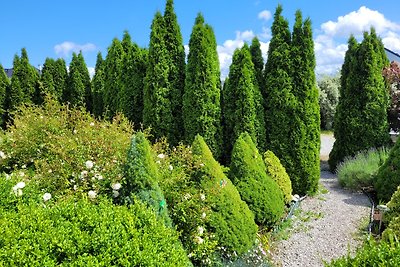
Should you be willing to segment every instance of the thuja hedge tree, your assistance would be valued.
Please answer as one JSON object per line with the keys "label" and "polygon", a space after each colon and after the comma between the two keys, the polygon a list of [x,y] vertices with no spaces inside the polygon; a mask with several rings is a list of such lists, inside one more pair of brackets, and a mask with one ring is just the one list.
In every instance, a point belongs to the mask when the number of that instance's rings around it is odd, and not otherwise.
{"label": "thuja hedge tree", "polygon": [[103,100],[104,96],[104,87],[105,67],[104,60],[103,60],[101,52],[100,51],[97,55],[96,63],[95,68],[95,73],[92,80],[93,96],[93,115],[98,118],[102,116],[104,111],[104,104]]}
{"label": "thuja hedge tree", "polygon": [[224,153],[224,159],[228,163],[234,143],[241,133],[245,131],[250,135],[254,143],[258,144],[259,147],[263,149],[265,146],[265,124],[263,110],[263,106],[261,102],[262,98],[258,85],[254,67],[249,48],[246,44],[240,49],[236,49],[234,53],[229,73],[229,78],[224,86],[223,95],[223,102],[222,111],[223,115]]}
{"label": "thuja hedge tree", "polygon": [[155,138],[160,138],[165,136],[172,145],[176,145],[181,139],[183,133],[182,114],[182,94],[184,86],[185,73],[184,56],[184,51],[181,34],[173,8],[173,0],[168,0],[166,4],[166,9],[163,17],[160,12],[156,13],[152,23],[151,29],[147,69],[144,90],[144,99],[143,122],[146,127],[150,127]]}
{"label": "thuja hedge tree", "polygon": [[[65,62],[63,59],[59,59],[55,60],[51,58],[46,58],[45,62],[43,66],[40,79],[43,87],[44,91],[43,93],[52,95],[56,100],[61,101],[64,90],[65,92],[67,79],[68,74]],[[44,96],[40,96],[42,101],[44,100]]]}
{"label": "thuja hedge tree", "polygon": [[389,133],[389,127],[387,118],[388,98],[388,93],[382,73],[383,68],[388,65],[388,61],[382,53],[383,45],[380,39],[376,36],[375,32],[372,28],[370,33],[364,33],[364,39],[359,45],[352,35],[349,40],[349,46],[342,69],[340,96],[335,117],[335,127],[334,132],[336,140],[329,157],[329,166],[333,172],[336,168],[337,164],[347,157],[354,156],[357,152],[368,149],[372,147],[379,147],[388,145],[390,140]]}
{"label": "thuja hedge tree", "polygon": [[15,111],[18,107],[20,105],[24,103],[32,103],[33,99],[36,89],[37,82],[39,78],[37,70],[29,63],[29,59],[25,47],[21,51],[21,57],[15,54],[13,65],[13,74],[11,78],[11,85],[7,99],[9,111]]}
{"label": "thuja hedge tree", "polygon": [[142,201],[148,205],[164,222],[167,226],[171,226],[171,220],[168,213],[166,201],[158,183],[158,173],[156,164],[153,159],[150,145],[143,132],[138,132],[132,136],[130,150],[129,148],[125,169],[125,180],[124,193],[127,198],[132,200],[131,192]]}
{"label": "thuja hedge tree", "polygon": [[292,164],[287,164],[286,170],[291,178],[294,191],[299,194],[314,193],[317,191],[320,174],[320,166],[319,162],[320,148],[320,112],[318,98],[318,91],[316,84],[315,67],[316,63],[314,51],[314,43],[312,35],[312,31],[311,22],[309,18],[303,21],[301,11],[296,11],[296,17],[292,35],[291,51],[292,77],[292,90],[297,102],[296,111],[292,120],[290,137],[291,139]]}
{"label": "thuja hedge tree", "polygon": [[201,189],[205,195],[205,202],[211,208],[211,212],[207,228],[214,232],[219,245],[226,248],[229,253],[236,252],[239,256],[247,252],[252,246],[256,238],[257,226],[254,221],[254,216],[245,202],[241,198],[239,193],[236,188],[229,179],[225,175],[221,166],[214,158],[209,148],[201,136],[197,135],[192,145],[193,155],[195,159],[199,162],[201,167],[194,171],[192,175],[192,179],[199,184]]}
{"label": "thuja hedge tree", "polygon": [[0,127],[5,127],[6,105],[6,93],[8,92],[9,88],[10,82],[6,74],[2,65],[0,63]]}
{"label": "thuja hedge tree", "polygon": [[221,156],[221,151],[222,135],[221,124],[220,89],[221,89],[220,78],[220,73],[216,41],[213,30],[208,24],[205,24],[203,16],[199,13],[193,27],[189,43],[189,50],[186,74],[185,89],[183,97],[183,118],[185,133],[185,140],[189,143],[193,142],[196,135],[201,134],[217,159]]}
{"label": "thuja hedge tree", "polygon": [[229,177],[238,190],[242,199],[247,203],[250,209],[254,213],[256,223],[269,227],[271,227],[280,220],[284,212],[284,205],[283,194],[277,183],[273,180],[271,176],[267,175],[266,168],[262,157],[259,153],[250,135],[246,131],[237,138],[233,149],[229,173]]}
{"label": "thuja hedge tree", "polygon": [[254,37],[251,44],[250,49],[251,56],[255,71],[255,76],[256,76],[259,88],[264,88],[264,80],[263,75],[264,61],[262,56],[261,45],[259,39],[256,37]]}

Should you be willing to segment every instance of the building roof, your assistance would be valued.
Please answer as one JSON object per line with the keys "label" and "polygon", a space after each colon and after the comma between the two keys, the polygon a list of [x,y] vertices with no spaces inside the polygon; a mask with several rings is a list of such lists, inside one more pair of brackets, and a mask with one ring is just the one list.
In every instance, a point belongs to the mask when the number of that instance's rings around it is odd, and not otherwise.
{"label": "building roof", "polygon": [[394,52],[393,51],[386,48],[385,47],[385,51],[388,58],[390,62],[394,61],[400,64],[400,55]]}

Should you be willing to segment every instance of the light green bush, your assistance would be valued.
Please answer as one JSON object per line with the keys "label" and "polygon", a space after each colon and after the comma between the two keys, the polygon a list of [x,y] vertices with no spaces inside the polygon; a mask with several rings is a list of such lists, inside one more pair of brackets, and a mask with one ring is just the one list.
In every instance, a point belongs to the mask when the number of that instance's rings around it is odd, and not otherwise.
{"label": "light green bush", "polygon": [[386,148],[381,148],[379,149],[371,149],[367,151],[363,151],[358,153],[355,157],[348,158],[338,165],[337,170],[337,174],[340,185],[347,188],[354,190],[359,190],[363,187],[374,186],[374,180],[379,168],[385,161],[388,158],[389,152]]}
{"label": "light green bush", "polygon": [[66,201],[60,202],[50,207],[46,207],[39,204],[23,205],[17,205],[18,211],[3,212],[0,218],[0,266],[7,266],[189,266],[190,263],[179,241],[175,231],[164,226],[154,213],[138,202],[129,207],[123,206],[116,206],[104,199],[100,199],[97,205],[87,200],[70,198]]}
{"label": "light green bush", "polygon": [[290,178],[286,171],[284,167],[281,163],[278,157],[276,157],[274,153],[269,150],[264,153],[264,160],[266,168],[267,175],[268,175],[274,179],[274,180],[278,185],[282,191],[284,196],[285,203],[288,204],[292,199],[292,187]]}
{"label": "light green bush", "polygon": [[128,121],[121,116],[116,116],[112,122],[94,120],[84,109],[71,109],[66,105],[62,105],[54,100],[48,99],[43,107],[29,106],[22,107],[20,111],[14,114],[14,125],[8,128],[0,139],[0,149],[4,154],[5,158],[0,160],[0,170],[9,173],[20,169],[31,174],[30,179],[40,182],[41,187],[54,194],[60,194],[81,193],[87,195],[88,191],[92,190],[99,194],[104,193],[112,195],[111,184],[122,181],[123,169],[132,132],[132,128]]}
{"label": "light green bush", "polygon": [[240,256],[249,250],[256,240],[257,226],[254,221],[254,216],[247,205],[241,198],[236,188],[229,179],[225,175],[221,166],[214,158],[210,150],[202,137],[197,135],[192,145],[194,160],[200,164],[192,173],[192,181],[198,183],[204,195],[204,200],[207,206],[211,207],[211,213],[207,227],[214,233],[218,241],[218,245],[225,248],[230,253],[236,252]]}
{"label": "light green bush", "polygon": [[241,197],[248,205],[250,209],[254,214],[256,223],[269,227],[271,227],[277,223],[282,217],[284,212],[284,207],[283,194],[277,183],[266,173],[266,168],[262,157],[259,153],[249,134],[245,132],[238,137],[234,145],[231,158],[229,177],[237,188]]}

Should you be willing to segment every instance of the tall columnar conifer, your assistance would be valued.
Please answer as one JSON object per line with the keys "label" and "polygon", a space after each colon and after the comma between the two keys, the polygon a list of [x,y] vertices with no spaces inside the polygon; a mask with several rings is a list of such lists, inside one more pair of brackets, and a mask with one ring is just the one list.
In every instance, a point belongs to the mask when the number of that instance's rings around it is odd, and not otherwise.
{"label": "tall columnar conifer", "polygon": [[143,122],[145,127],[151,127],[151,132],[155,138],[167,137],[168,141],[172,144],[177,142],[176,137],[173,130],[176,129],[174,125],[175,121],[172,111],[170,79],[169,81],[170,69],[170,60],[165,39],[166,31],[164,23],[164,19],[160,12],[157,12],[153,20],[151,28],[148,63],[145,81],[144,96]]}
{"label": "tall columnar conifer", "polygon": [[183,125],[182,106],[182,97],[184,92],[185,82],[185,52],[183,44],[183,39],[174,9],[174,4],[173,0],[167,0],[164,14],[165,32],[165,43],[170,59],[169,81],[172,115],[174,119],[174,133],[176,137],[176,140],[182,139],[184,131]]}
{"label": "tall columnar conifer", "polygon": [[354,156],[357,152],[374,147],[384,146],[389,144],[389,128],[387,119],[388,93],[382,74],[382,69],[389,64],[388,59],[383,56],[382,51],[383,45],[381,41],[376,35],[373,29],[370,34],[366,32],[363,40],[359,45],[352,35],[349,40],[349,46],[342,69],[341,83],[342,87],[335,117],[335,125],[334,132],[336,140],[330,155],[329,160],[330,170],[335,170],[337,165],[347,157]]}
{"label": "tall columnar conifer", "polygon": [[231,151],[236,140],[242,132],[246,131],[251,137],[254,143],[258,144],[264,148],[265,142],[265,134],[264,109],[260,102],[262,98],[259,90],[254,68],[249,48],[246,43],[241,49],[236,49],[234,53],[229,73],[229,78],[223,91],[223,105],[222,110],[224,121],[224,155],[225,161],[229,161]]}
{"label": "tall columnar conifer", "polygon": [[5,127],[6,111],[6,93],[8,92],[10,84],[10,81],[6,74],[2,65],[0,63],[0,127],[4,128]]}
{"label": "tall columnar conifer", "polygon": [[36,86],[39,78],[39,75],[36,69],[30,64],[26,49],[22,47],[21,53],[21,57],[18,57],[18,55],[15,55],[13,65],[13,74],[11,78],[11,85],[7,101],[9,105],[9,110],[12,111],[16,110],[20,104],[27,103],[32,103],[34,95],[36,90]]}
{"label": "tall columnar conifer", "polygon": [[41,77],[41,81],[44,91],[44,93],[49,94],[55,97],[59,101],[61,101],[64,92],[66,88],[66,83],[68,74],[65,63],[64,59],[59,59],[55,60],[51,58],[46,58],[45,62],[42,69]]}
{"label": "tall columnar conifer", "polygon": [[251,58],[254,65],[255,73],[256,79],[257,77],[258,87],[260,88],[264,88],[264,79],[263,75],[264,61],[262,56],[261,45],[259,40],[257,37],[253,37],[251,45],[250,48]]}
{"label": "tall columnar conifer", "polygon": [[268,59],[265,66],[264,73],[265,81],[264,96],[266,111],[265,116],[266,120],[267,148],[273,152],[278,157],[290,176],[289,170],[297,168],[293,159],[293,146],[291,136],[295,127],[298,127],[298,121],[293,121],[296,117],[296,106],[297,102],[292,90],[292,67],[290,51],[291,49],[291,36],[289,28],[288,21],[281,15],[283,6],[279,5],[276,10],[272,27],[272,36],[269,47],[268,54]]}
{"label": "tall columnar conifer", "polygon": [[81,51],[79,54],[73,53],[72,59],[69,68],[69,73],[67,83],[67,88],[64,96],[64,100],[72,105],[77,106],[85,106],[90,112],[92,107],[91,92],[91,85],[89,73]]}
{"label": "tall columnar conifer", "polygon": [[92,80],[93,96],[93,113],[95,117],[99,117],[103,116],[104,110],[104,104],[103,100],[104,96],[104,89],[105,67],[105,63],[102,57],[101,51],[97,54],[97,58],[95,68],[95,72],[94,76]]}
{"label": "tall columnar conifer", "polygon": [[289,164],[286,169],[291,179],[294,190],[297,194],[315,193],[318,188],[318,183],[320,175],[319,161],[320,145],[320,115],[318,97],[318,90],[316,84],[315,68],[316,62],[314,52],[314,42],[312,36],[311,20],[307,19],[303,22],[301,11],[296,11],[296,17],[292,35],[291,52],[292,74],[292,91],[297,101],[296,111],[292,120],[291,131],[292,160],[293,164]]}
{"label": "tall columnar conifer", "polygon": [[121,79],[123,62],[124,52],[123,46],[120,41],[116,38],[114,38],[111,45],[109,46],[107,55],[105,59],[104,66],[105,71],[104,80],[104,92],[103,96],[104,110],[106,112],[106,116],[113,117],[119,109],[120,105],[120,100],[119,98],[122,85]]}
{"label": "tall columnar conifer", "polygon": [[186,73],[185,91],[183,98],[183,112],[185,135],[186,142],[192,142],[197,134],[202,135],[217,159],[221,154],[221,145],[222,141],[220,95],[221,88],[219,62],[218,59],[216,39],[212,27],[206,24],[202,15],[198,14],[193,27],[189,43],[189,52]]}
{"label": "tall columnar conifer", "polygon": [[136,128],[139,128],[143,120],[143,93],[144,81],[146,73],[147,55],[147,50],[141,48],[136,44],[131,42],[129,36],[129,43],[127,40],[128,33],[126,31],[122,43],[125,52],[123,59],[122,74],[121,78],[122,88],[120,95],[120,109],[129,120],[133,123]]}

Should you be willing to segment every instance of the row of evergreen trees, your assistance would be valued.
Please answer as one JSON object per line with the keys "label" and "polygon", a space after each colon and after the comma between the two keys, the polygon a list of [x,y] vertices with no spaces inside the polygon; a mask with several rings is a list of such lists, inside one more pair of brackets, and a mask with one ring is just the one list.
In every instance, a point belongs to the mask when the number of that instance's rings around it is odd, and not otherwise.
{"label": "row of evergreen trees", "polygon": [[212,27],[206,23],[201,13],[196,17],[189,43],[189,53],[185,64],[185,53],[180,29],[173,6],[173,0],[167,0],[164,14],[156,13],[151,26],[150,43],[148,49],[143,49],[133,42],[126,31],[121,41],[115,38],[109,48],[105,59],[98,53],[94,77],[91,81],[82,53],[74,54],[68,72],[64,60],[46,59],[41,76],[30,64],[24,48],[21,57],[14,60],[14,73],[8,91],[5,109],[11,112],[22,103],[41,103],[45,94],[51,94],[61,101],[69,102],[73,105],[84,106],[97,117],[111,118],[118,112],[124,113],[133,123],[136,128],[150,127],[154,140],[166,136],[170,144],[175,145],[182,141],[187,144],[192,143],[197,134],[202,135],[216,157],[229,164],[234,141],[246,130],[261,151],[271,150],[280,158],[292,180],[294,191],[300,194],[316,192],[319,175],[319,127],[320,123],[318,97],[314,73],[315,63],[311,24],[309,19],[303,20],[300,10],[296,14],[296,21],[291,34],[288,22],[282,15],[282,6],[277,7],[272,28],[272,35],[265,67],[258,39],[254,38],[250,47],[246,44],[235,51],[228,76],[222,89],[216,39]]}

